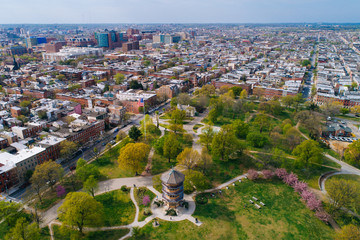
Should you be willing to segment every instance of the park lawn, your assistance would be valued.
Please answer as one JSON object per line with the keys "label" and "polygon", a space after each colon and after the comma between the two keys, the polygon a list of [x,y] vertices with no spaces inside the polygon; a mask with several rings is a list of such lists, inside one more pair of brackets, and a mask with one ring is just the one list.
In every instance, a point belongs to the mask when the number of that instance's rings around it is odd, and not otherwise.
{"label": "park lawn", "polygon": [[176,165],[176,161],[175,160],[171,160],[169,164],[168,159],[155,152],[154,153],[152,160],[152,167],[151,171],[153,175],[159,174],[164,172],[168,170],[173,166]]}
{"label": "park lawn", "polygon": [[[197,204],[195,212],[193,216],[199,219],[203,224],[199,227],[188,221],[175,222],[159,221],[161,226],[154,228],[152,224],[148,224],[140,230],[141,237],[134,237],[129,239],[188,239],[206,239],[210,240],[215,239],[282,239],[286,240],[297,239],[333,239],[334,230],[329,226],[320,221],[314,216],[314,212],[310,211],[300,200],[299,195],[290,187],[278,180],[268,181],[260,180],[257,182],[245,181],[242,183],[237,183],[235,187],[231,186],[229,190],[224,190],[222,195],[217,194],[214,198],[210,197],[209,202],[204,205]],[[254,207],[249,201],[252,196],[256,197],[267,205],[259,210]]]}
{"label": "park lawn", "polygon": [[131,200],[129,192],[124,192],[120,190],[117,190],[95,196],[95,199],[103,205],[104,209],[104,221],[103,226],[117,226],[130,224],[134,220],[136,211],[133,203]]}
{"label": "park lawn", "polygon": [[208,177],[213,186],[217,186],[231,179],[243,174],[247,172],[248,169],[255,169],[260,170],[262,167],[255,161],[246,154],[242,154],[238,159],[232,159],[228,161],[214,160],[212,166],[207,171],[205,175]]}
{"label": "park lawn", "polygon": [[[324,157],[323,160],[322,166],[319,166],[315,165],[312,167],[307,168],[309,169],[295,167],[294,159],[290,158],[286,158],[287,163],[286,166],[281,166],[281,162],[276,162],[272,159],[270,155],[258,153],[252,153],[252,155],[256,156],[256,157],[264,162],[264,163],[276,168],[279,168],[284,167],[289,172],[293,172],[298,175],[299,179],[307,183],[308,183],[309,187],[319,190],[318,180],[321,175],[327,172],[333,171],[337,171],[336,170],[332,168],[339,168],[340,170],[341,166],[340,165]],[[292,155],[287,155],[290,156]],[[328,166],[330,167],[325,167]]]}
{"label": "park lawn", "polygon": [[54,239],[57,240],[70,240],[74,239],[89,240],[117,240],[128,233],[130,229],[118,229],[114,230],[102,231],[87,232],[83,235],[85,236],[80,236],[78,231],[68,228],[65,229],[65,231],[60,229],[60,226],[56,225],[53,225]]}
{"label": "park lawn", "polygon": [[[144,215],[144,209],[146,208],[150,208],[151,203],[154,198],[156,195],[151,191],[145,187],[139,187],[141,188],[136,188],[134,193],[136,201],[139,207],[139,216],[138,221],[144,221],[147,217],[151,215]],[[143,197],[145,196],[149,196],[150,200],[150,203],[146,206],[143,205]]]}
{"label": "park lawn", "polygon": [[108,179],[117,178],[127,177],[131,177],[134,175],[131,171],[127,171],[119,168],[117,160],[119,156],[121,148],[123,147],[122,144],[118,144],[102,155],[95,161],[89,164],[92,164],[96,166],[97,166],[102,176],[103,176]]}

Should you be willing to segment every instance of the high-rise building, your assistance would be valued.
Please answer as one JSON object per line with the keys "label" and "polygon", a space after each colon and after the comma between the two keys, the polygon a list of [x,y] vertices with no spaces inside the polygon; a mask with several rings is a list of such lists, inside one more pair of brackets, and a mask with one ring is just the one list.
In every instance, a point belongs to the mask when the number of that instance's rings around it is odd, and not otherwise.
{"label": "high-rise building", "polygon": [[114,31],[104,31],[106,32],[95,33],[95,37],[97,44],[98,47],[106,48],[111,49],[117,48],[122,46],[122,42],[124,42],[125,41],[123,33],[120,33],[120,34]]}

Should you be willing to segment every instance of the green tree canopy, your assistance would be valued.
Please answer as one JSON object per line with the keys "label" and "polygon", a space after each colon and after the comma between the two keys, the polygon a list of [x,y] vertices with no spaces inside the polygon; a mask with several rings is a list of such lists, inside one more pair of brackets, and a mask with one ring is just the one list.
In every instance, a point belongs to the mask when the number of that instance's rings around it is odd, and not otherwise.
{"label": "green tree canopy", "polygon": [[99,226],[102,222],[103,211],[103,207],[101,203],[97,202],[96,200],[86,193],[82,192],[71,192],[67,194],[67,195],[63,204],[59,207],[58,212],[59,219],[66,225],[69,225],[77,228],[82,234],[84,226]]}
{"label": "green tree canopy", "polygon": [[312,164],[321,164],[323,155],[322,154],[322,150],[320,147],[319,143],[313,140],[305,140],[293,150],[293,155],[297,156],[296,160],[296,164],[299,166],[308,167]]}
{"label": "green tree canopy", "polygon": [[137,127],[134,125],[133,125],[130,130],[128,134],[130,138],[134,140],[135,141],[137,141],[142,134],[138,127]]}
{"label": "green tree canopy", "polygon": [[120,154],[118,158],[119,167],[125,170],[129,170],[135,173],[140,173],[144,168],[146,164],[148,159],[148,155],[150,151],[150,146],[146,144],[142,143],[130,143],[120,150]]}

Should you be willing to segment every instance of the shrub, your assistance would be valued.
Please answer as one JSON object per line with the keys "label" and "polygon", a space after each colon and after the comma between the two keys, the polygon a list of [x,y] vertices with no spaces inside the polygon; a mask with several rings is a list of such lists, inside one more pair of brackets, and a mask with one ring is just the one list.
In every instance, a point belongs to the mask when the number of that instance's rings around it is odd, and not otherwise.
{"label": "shrub", "polygon": [[173,216],[177,216],[176,210],[171,208],[170,207],[167,211],[166,209],[166,215]]}
{"label": "shrub", "polygon": [[152,213],[150,208],[145,208],[143,212],[144,215],[147,216],[151,215]]}
{"label": "shrub", "polygon": [[275,170],[275,174],[276,174],[278,178],[282,179],[289,174],[287,173],[286,169],[282,168],[278,168]]}
{"label": "shrub", "polygon": [[264,178],[265,179],[269,179],[273,178],[274,174],[274,172],[270,170],[264,170],[263,169],[262,174]]}
{"label": "shrub", "polygon": [[306,184],[308,183],[302,182],[298,182],[293,185],[295,186],[293,186],[295,191],[301,194],[303,191],[307,190],[308,185]]}
{"label": "shrub", "polygon": [[142,205],[143,204],[145,206],[147,206],[150,202],[151,201],[149,196],[147,195],[143,197]]}
{"label": "shrub", "polygon": [[307,190],[303,191],[301,194],[301,198],[305,201],[307,202],[310,198],[315,198],[314,194],[311,192]]}
{"label": "shrub", "polygon": [[331,217],[329,214],[322,210],[318,211],[316,211],[315,216],[322,221],[326,223],[330,221]]}
{"label": "shrub", "polygon": [[251,133],[249,133],[246,138],[247,142],[248,142],[252,145],[251,146],[260,148],[264,146],[268,141],[267,137],[261,134],[262,133],[253,132]]}
{"label": "shrub", "polygon": [[202,205],[207,203],[208,201],[208,199],[206,195],[204,194],[200,194],[196,195],[195,199],[196,203]]}
{"label": "shrub", "polygon": [[120,190],[121,188],[121,191],[126,192],[129,190],[126,185],[122,185],[124,186],[121,186]]}
{"label": "shrub", "polygon": [[186,208],[184,209],[188,209],[189,207],[189,203],[185,201],[184,201],[182,205],[184,205],[182,206]]}
{"label": "shrub", "polygon": [[158,206],[157,207],[163,206],[164,205],[164,201],[160,200],[156,200],[158,201],[154,201],[154,204]]}
{"label": "shrub", "polygon": [[66,190],[63,186],[59,185],[56,187],[56,192],[58,197],[64,197],[62,196],[66,195]]}
{"label": "shrub", "polygon": [[252,180],[256,180],[259,176],[258,172],[257,171],[253,169],[249,169],[247,173],[247,175],[248,179]]}
{"label": "shrub", "polygon": [[318,211],[322,209],[322,205],[320,200],[319,200],[314,197],[315,198],[309,198],[307,202],[307,206],[310,210],[314,211],[314,210]]}
{"label": "shrub", "polygon": [[286,184],[290,186],[294,186],[298,181],[298,179],[297,175],[296,175],[292,173],[288,175],[283,178],[283,180]]}

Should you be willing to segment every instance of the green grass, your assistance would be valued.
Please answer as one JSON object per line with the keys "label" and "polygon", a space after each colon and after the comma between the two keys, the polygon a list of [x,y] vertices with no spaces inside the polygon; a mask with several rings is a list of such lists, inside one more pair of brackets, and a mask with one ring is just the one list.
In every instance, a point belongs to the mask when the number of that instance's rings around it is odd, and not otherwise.
{"label": "green grass", "polygon": [[119,153],[122,147],[123,147],[122,144],[118,144],[105,153],[101,156],[95,161],[89,164],[92,164],[98,167],[101,174],[107,178],[114,178],[131,177],[135,175],[130,171],[128,171],[121,169],[118,165],[117,160],[119,156]]}
{"label": "green grass", "polygon": [[209,170],[207,170],[206,175],[212,183],[214,187],[215,186],[219,185],[246,172],[247,170],[251,168],[256,169],[261,169],[262,167],[254,160],[248,156],[244,154],[239,158],[227,161],[228,162],[217,160],[215,160]]}
{"label": "green grass", "polygon": [[323,160],[322,166],[315,165],[311,166],[308,168],[301,168],[295,167],[295,164],[294,159],[288,158],[286,158],[286,165],[283,165],[279,162],[274,161],[271,157],[270,155],[260,154],[260,153],[255,155],[265,163],[277,168],[283,167],[287,169],[288,172],[293,172],[298,175],[299,179],[308,183],[309,187],[319,190],[318,181],[319,177],[324,173],[336,170],[330,167],[339,168],[340,170],[341,166],[340,165],[324,157]]}
{"label": "green grass", "polygon": [[331,149],[324,149],[324,152],[335,158],[340,159],[341,159],[341,157],[338,153]]}
{"label": "green grass", "polygon": [[164,172],[170,169],[172,165],[173,166],[176,165],[176,162],[173,160],[169,163],[167,158],[164,157],[160,155],[155,152],[153,156],[152,163],[152,167],[151,171],[153,175],[159,174]]}
{"label": "green grass", "polygon": [[335,117],[344,119],[349,120],[356,121],[360,122],[360,117],[345,116],[343,115],[338,115]]}
{"label": "green grass", "polygon": [[[135,193],[135,198],[137,203],[139,207],[139,221],[144,221],[149,215],[148,216],[144,215],[144,209],[146,208],[150,208],[151,203],[153,199],[156,195],[151,191],[145,187],[140,187],[142,188],[137,188],[134,193]],[[146,206],[143,205],[143,197],[145,196],[149,196],[150,200],[150,203]]]}
{"label": "green grass", "polygon": [[78,231],[73,230],[69,228],[67,228],[63,230],[57,225],[53,225],[54,236],[55,240],[71,240],[75,239],[82,240],[117,240],[128,233],[130,229],[118,229],[114,230],[102,231],[87,232],[84,236],[80,236]]}
{"label": "green grass", "polygon": [[134,220],[135,216],[135,207],[132,201],[131,201],[129,192],[124,192],[120,190],[117,190],[96,196],[95,195],[95,199],[103,205],[104,209],[104,226],[116,226],[130,224]]}
{"label": "green grass", "polygon": [[201,124],[196,124],[195,126],[194,124],[193,131],[196,132],[197,132],[197,130],[203,126],[205,125]]}
{"label": "green grass", "polygon": [[[290,187],[277,180],[270,182],[260,180],[255,183],[248,181],[241,183],[234,187],[231,186],[229,190],[224,190],[222,195],[218,195],[210,198],[208,203],[204,205],[197,205],[193,216],[199,219],[203,224],[199,227],[189,221],[175,222],[160,221],[160,227],[154,228],[151,224],[147,224],[144,228],[140,229],[140,236],[133,237],[130,239],[194,239],[206,239],[210,240],[215,239],[282,239],[286,240],[297,239],[333,239],[334,230],[316,218],[313,212],[308,209],[300,200],[299,195]],[[253,195],[265,203],[267,205],[259,210],[254,207],[249,200]]]}

